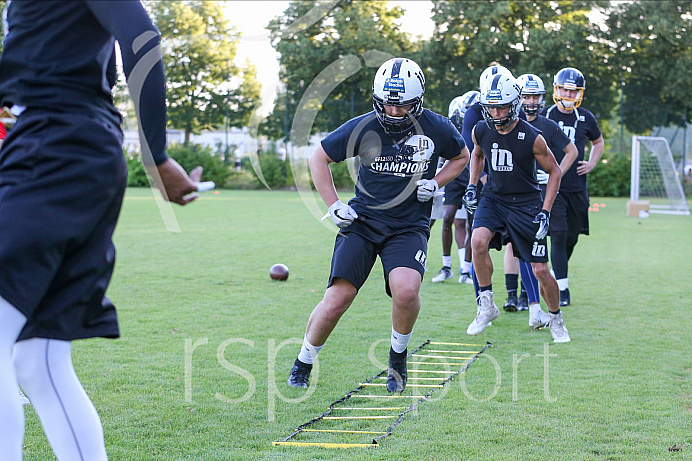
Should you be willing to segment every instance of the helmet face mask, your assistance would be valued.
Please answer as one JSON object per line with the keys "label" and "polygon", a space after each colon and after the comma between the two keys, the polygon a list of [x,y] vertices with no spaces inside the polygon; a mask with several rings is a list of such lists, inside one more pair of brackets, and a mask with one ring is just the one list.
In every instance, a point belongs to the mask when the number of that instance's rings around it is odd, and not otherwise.
{"label": "helmet face mask", "polygon": [[[414,61],[406,58],[395,58],[387,61],[379,68],[375,76],[373,86],[373,107],[379,122],[388,134],[397,134],[406,132],[413,126],[423,111],[423,98],[425,90],[425,80],[422,70]],[[411,106],[405,115],[400,117],[388,115],[385,109],[385,105],[401,107]]]}
{"label": "helmet face mask", "polygon": [[[554,83],[553,100],[557,106],[570,111],[580,106],[583,98],[586,84],[583,74],[575,68],[568,67],[561,70],[555,75],[553,85]],[[564,90],[570,90],[575,92],[573,96],[565,94]]]}
{"label": "helmet face mask", "polygon": [[[501,74],[497,74],[490,80],[486,81],[480,92],[480,101],[482,108],[482,113],[487,125],[492,129],[498,131],[504,130],[516,120],[518,119],[521,105],[521,92],[519,86],[515,80],[511,75]],[[490,108],[508,108],[507,115],[496,118],[490,112]]]}
{"label": "helmet face mask", "polygon": [[[521,89],[522,101],[522,108],[527,115],[535,115],[545,107],[545,87],[542,80],[536,74],[523,74],[516,79]],[[534,104],[526,104],[523,99],[530,95],[538,95],[538,102]]]}

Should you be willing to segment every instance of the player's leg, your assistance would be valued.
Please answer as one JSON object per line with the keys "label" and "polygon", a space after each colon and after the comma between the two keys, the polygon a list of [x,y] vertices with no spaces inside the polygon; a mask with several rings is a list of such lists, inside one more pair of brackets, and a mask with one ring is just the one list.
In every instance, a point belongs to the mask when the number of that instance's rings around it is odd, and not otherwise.
{"label": "player's leg", "polygon": [[560,306],[565,306],[569,304],[568,262],[569,258],[568,253],[568,234],[575,225],[575,216],[568,201],[572,194],[558,194],[555,201],[551,214],[550,227],[550,238],[551,242],[550,259],[555,277],[560,291]]}
{"label": "player's leg", "polygon": [[559,301],[559,289],[557,283],[551,273],[547,263],[532,263],[533,271],[540,284],[542,293],[547,304],[550,315],[549,325],[554,342],[570,342],[569,334],[562,318],[562,314],[560,310]]}
{"label": "player's leg", "polygon": [[545,286],[540,284],[534,273],[531,263],[520,260],[520,266],[522,281],[526,289],[529,312],[529,325],[533,330],[545,328],[550,323],[550,317],[546,312],[541,309],[540,300],[541,295],[545,296]]}
{"label": "player's leg", "polygon": [[375,261],[376,255],[374,246],[371,242],[359,235],[351,232],[340,232],[336,238],[328,287],[322,300],[313,310],[308,320],[302,347],[292,367],[288,380],[288,384],[293,387],[308,387],[308,381],[312,366],[322,347],[342,316],[354,300],[359,288],[366,281]]}
{"label": "player's leg", "polygon": [[17,380],[12,358],[13,347],[17,338],[26,322],[26,317],[7,301],[0,297],[0,416],[0,452],[4,461],[20,461],[22,457],[22,448],[24,433],[24,413],[17,389]]}
{"label": "player's leg", "polygon": [[505,250],[503,264],[504,268],[505,282],[507,293],[507,301],[503,307],[504,310],[508,312],[516,312],[518,300],[517,297],[519,270],[519,259],[514,256],[511,242],[506,245]]}
{"label": "player's leg", "polygon": [[41,338],[34,338],[17,342],[15,350],[15,366],[18,378],[38,414],[49,442],[59,460],[86,460],[103,461],[107,460],[102,426],[98,414],[75,373],[72,364],[70,342]]}
{"label": "player's leg", "polygon": [[467,328],[467,334],[472,335],[477,335],[484,331],[487,325],[493,320],[499,316],[499,311],[494,302],[492,287],[492,280],[493,266],[489,251],[490,242],[494,234],[491,230],[485,227],[475,227],[472,236],[473,264],[479,286],[478,299],[478,307],[476,317]]}
{"label": "player's leg", "polygon": [[458,247],[459,263],[459,283],[471,284],[472,282],[470,274],[471,270],[471,263],[470,236],[467,231],[468,226],[466,216],[467,218],[466,209],[462,206],[455,214],[454,224],[455,230],[455,238]]}
{"label": "player's leg", "polygon": [[444,215],[442,227],[442,258],[443,266],[439,273],[431,281],[436,283],[443,282],[453,276],[453,273],[451,267],[451,249],[453,237],[452,232],[452,226],[457,208],[455,205],[444,205]]}
{"label": "player's leg", "polygon": [[391,392],[401,392],[406,388],[407,372],[406,360],[407,356],[407,347],[420,310],[420,287],[423,279],[427,248],[427,233],[421,230],[397,234],[387,239],[380,254],[384,272],[387,293],[392,297],[392,314],[391,344],[388,363],[387,390]]}

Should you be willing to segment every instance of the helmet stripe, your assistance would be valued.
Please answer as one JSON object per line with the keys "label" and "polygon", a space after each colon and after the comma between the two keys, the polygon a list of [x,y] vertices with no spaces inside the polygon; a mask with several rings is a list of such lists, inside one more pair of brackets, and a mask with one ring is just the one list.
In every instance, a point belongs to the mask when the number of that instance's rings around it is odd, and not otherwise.
{"label": "helmet stripe", "polygon": [[497,90],[498,88],[498,84],[501,76],[503,76],[500,74],[498,74],[494,76],[491,84],[491,90]]}
{"label": "helmet stripe", "polygon": [[393,64],[391,76],[393,78],[398,78],[400,72],[401,66],[403,63],[403,59],[396,59],[394,63]]}

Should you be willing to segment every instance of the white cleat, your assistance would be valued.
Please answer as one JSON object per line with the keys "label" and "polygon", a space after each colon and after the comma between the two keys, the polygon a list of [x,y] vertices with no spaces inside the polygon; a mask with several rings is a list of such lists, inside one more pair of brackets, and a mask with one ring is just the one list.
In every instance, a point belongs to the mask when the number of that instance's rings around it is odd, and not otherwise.
{"label": "white cleat", "polygon": [[467,327],[467,335],[477,335],[483,332],[486,327],[495,319],[499,316],[499,308],[495,305],[492,291],[484,291],[479,294],[478,303],[477,315],[473,322]]}
{"label": "white cleat", "polygon": [[19,392],[20,400],[23,406],[24,405],[28,405],[31,403],[30,401],[21,390],[20,388],[18,391]]}
{"label": "white cleat", "polygon": [[458,280],[458,283],[463,284],[473,284],[473,279],[470,273],[461,273],[461,274]]}
{"label": "white cleat", "polygon": [[529,319],[529,325],[532,330],[538,330],[547,327],[549,324],[552,317],[541,309],[539,309],[534,313],[530,314]]}
{"label": "white cleat", "polygon": [[563,321],[561,312],[557,314],[550,314],[550,318],[549,327],[555,343],[565,343],[571,341],[568,331]]}
{"label": "white cleat", "polygon": [[443,267],[440,271],[436,276],[432,278],[432,282],[436,283],[443,282],[448,279],[452,278],[453,274],[452,271],[450,267]]}

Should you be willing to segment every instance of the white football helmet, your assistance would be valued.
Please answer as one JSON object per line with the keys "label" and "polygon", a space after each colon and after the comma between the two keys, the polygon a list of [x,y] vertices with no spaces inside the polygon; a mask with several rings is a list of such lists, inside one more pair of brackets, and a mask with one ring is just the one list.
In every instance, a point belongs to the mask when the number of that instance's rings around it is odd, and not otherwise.
{"label": "white football helmet", "polygon": [[522,108],[527,115],[536,115],[545,105],[545,94],[546,92],[544,84],[541,78],[534,74],[523,74],[516,79],[521,89],[521,96],[532,95],[539,95],[539,103],[530,105],[522,103]]}
{"label": "white football helmet", "polygon": [[506,74],[512,76],[512,74],[506,67],[498,65],[494,65],[485,69],[482,73],[479,80],[479,91],[483,87],[484,83],[492,79],[495,75],[500,74]]}
{"label": "white football helmet", "polygon": [[[402,133],[410,129],[423,111],[423,101],[425,90],[425,80],[423,72],[415,62],[406,58],[394,58],[385,62],[378,70],[374,78],[373,91],[373,106],[380,123],[387,133]],[[386,114],[384,105],[399,106],[413,105],[406,115],[401,117],[393,117]]]}
{"label": "white football helmet", "polygon": [[480,92],[473,90],[465,93],[461,96],[454,98],[451,102],[449,108],[449,113],[448,117],[457,128],[461,129],[463,119],[469,107],[479,101]]}
{"label": "white football helmet", "polygon": [[[486,81],[480,92],[480,102],[484,119],[489,127],[495,130],[501,130],[505,128],[513,122],[519,117],[521,102],[521,90],[515,79],[511,75],[503,74],[497,74],[491,79]],[[488,109],[494,107],[502,108],[508,107],[509,111],[507,115],[498,119],[492,117]]]}
{"label": "white football helmet", "polygon": [[[579,70],[571,67],[567,67],[560,70],[554,77],[553,87],[554,86],[553,97],[554,103],[570,111],[580,106],[583,98],[586,84],[585,78]],[[568,98],[560,94],[560,89],[576,90],[577,92],[574,98]]]}

